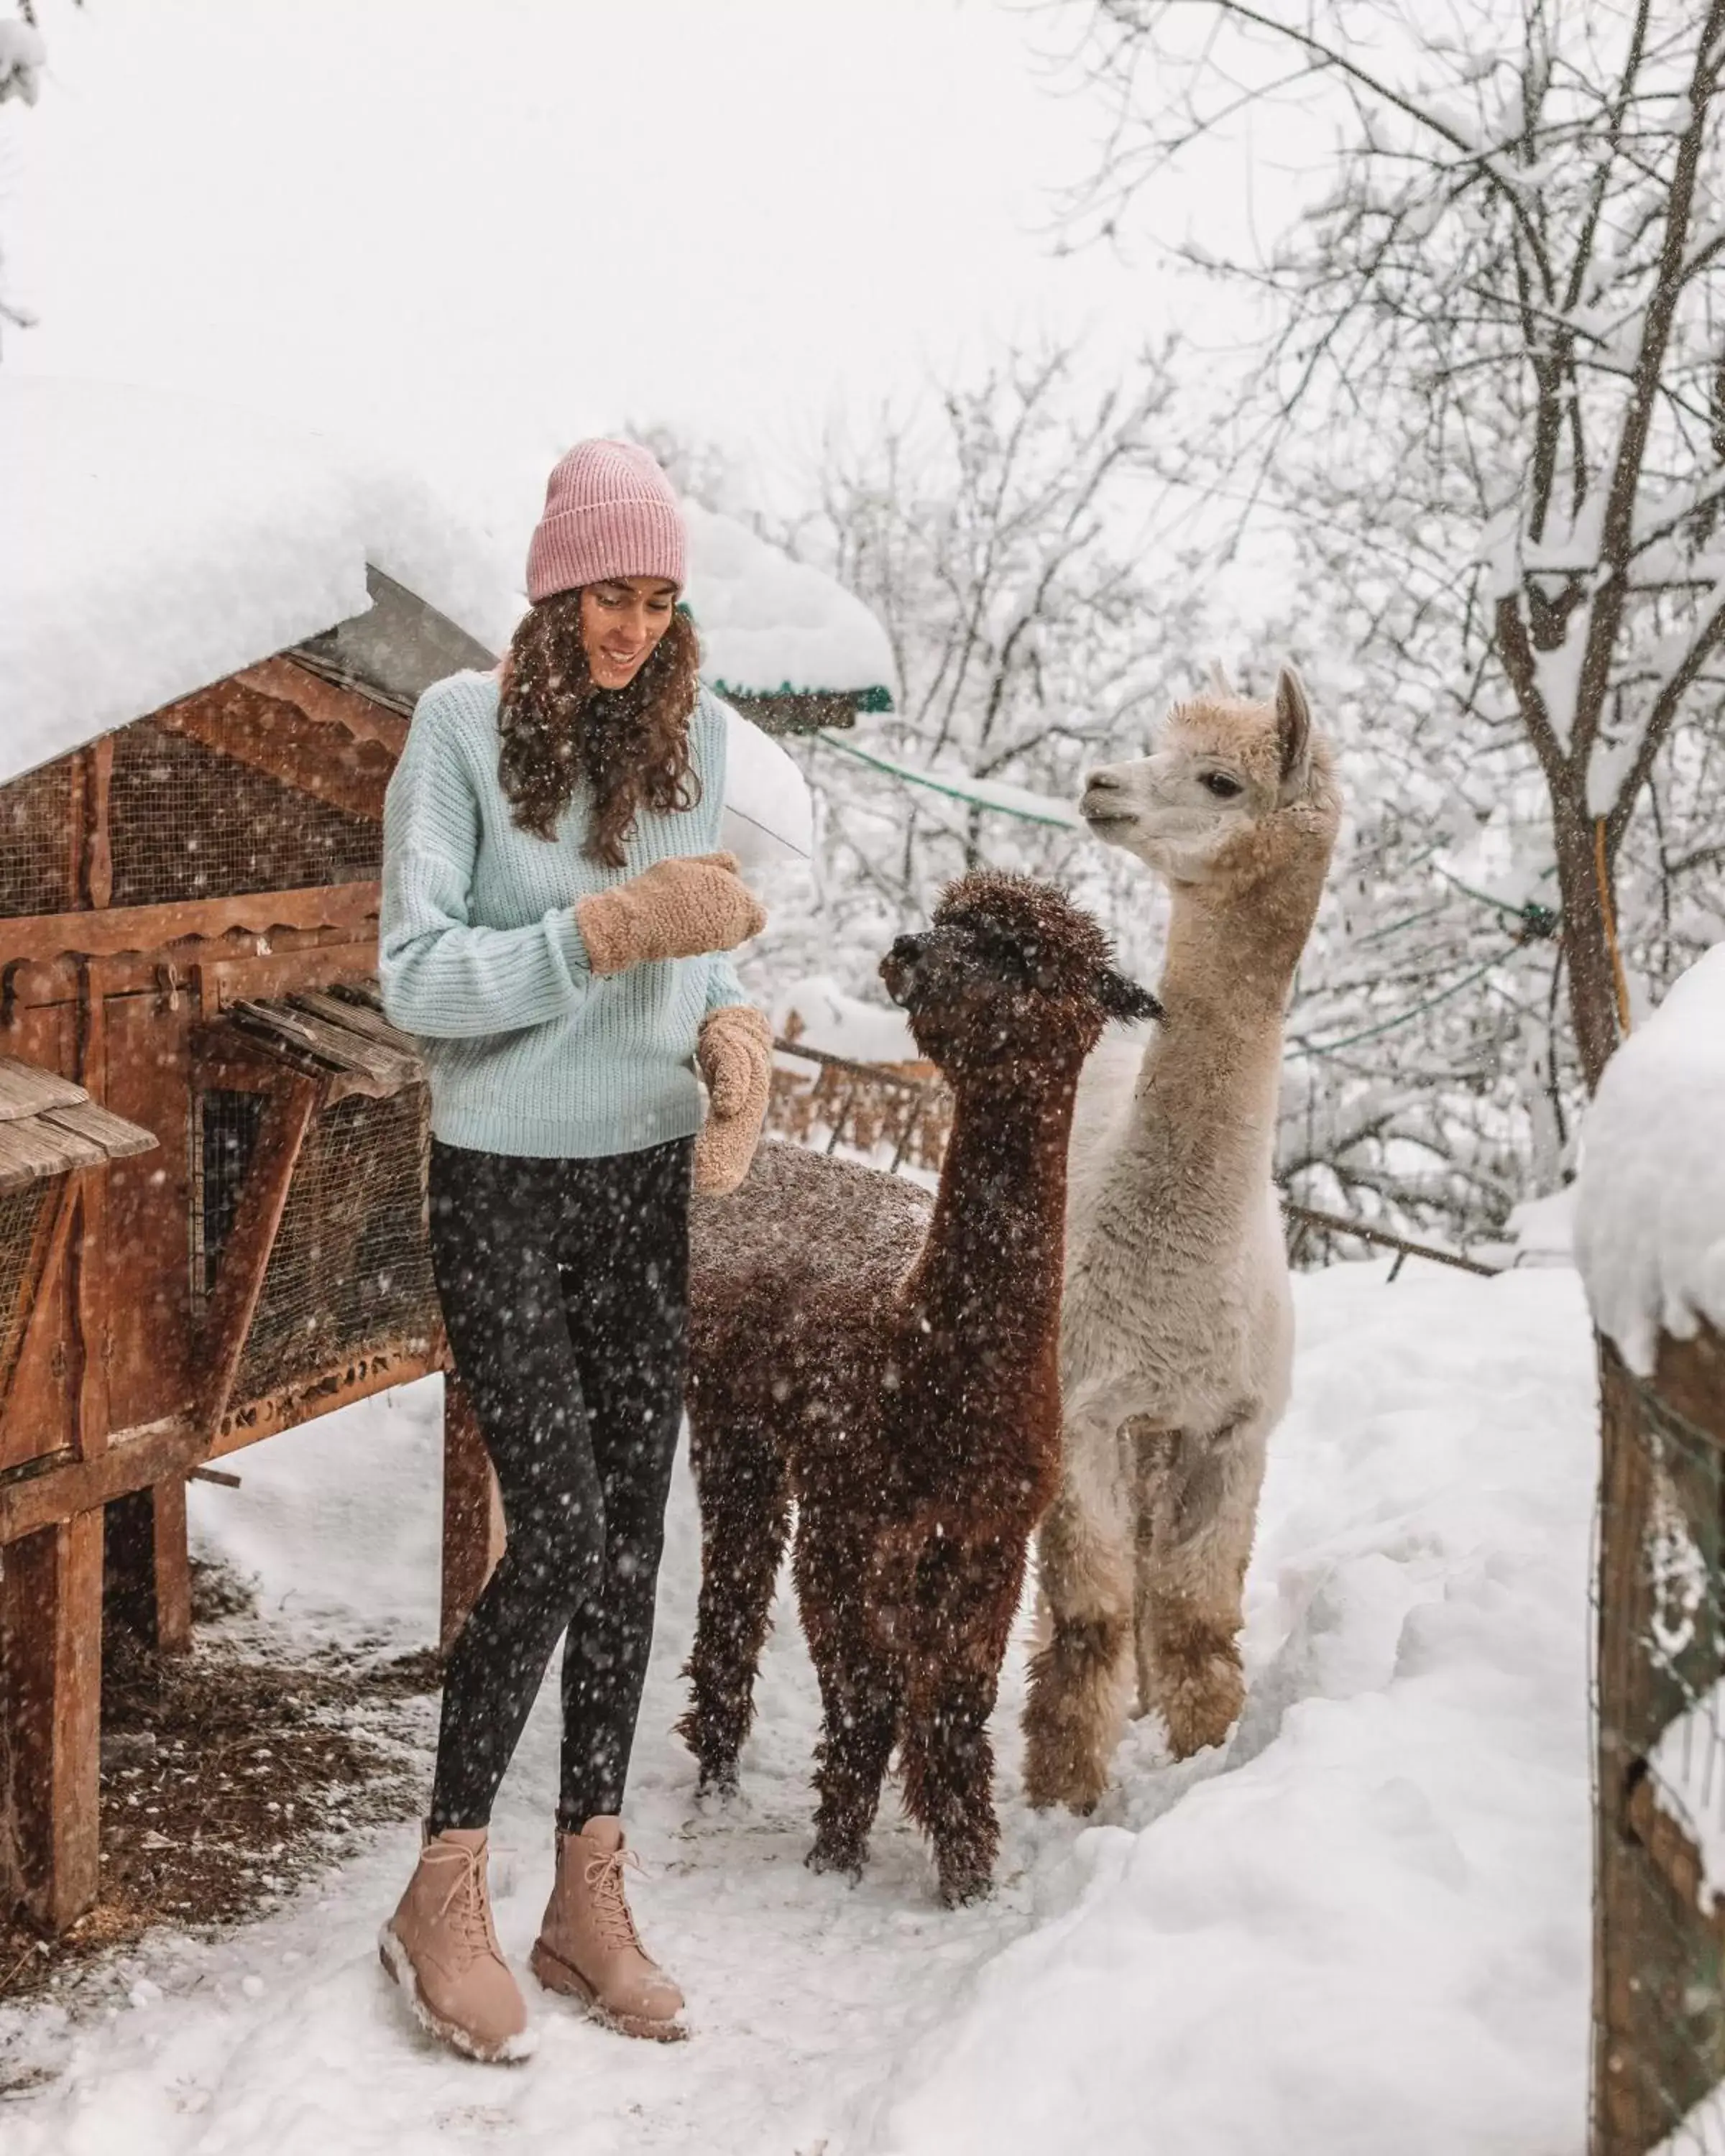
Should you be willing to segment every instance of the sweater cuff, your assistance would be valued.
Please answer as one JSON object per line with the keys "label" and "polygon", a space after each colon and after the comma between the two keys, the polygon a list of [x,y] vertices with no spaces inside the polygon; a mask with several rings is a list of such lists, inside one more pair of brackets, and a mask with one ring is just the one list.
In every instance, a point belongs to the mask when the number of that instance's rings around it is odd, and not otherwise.
{"label": "sweater cuff", "polygon": [[553,910],[544,917],[551,938],[561,953],[573,982],[582,985],[592,973],[591,958],[580,929],[574,906]]}

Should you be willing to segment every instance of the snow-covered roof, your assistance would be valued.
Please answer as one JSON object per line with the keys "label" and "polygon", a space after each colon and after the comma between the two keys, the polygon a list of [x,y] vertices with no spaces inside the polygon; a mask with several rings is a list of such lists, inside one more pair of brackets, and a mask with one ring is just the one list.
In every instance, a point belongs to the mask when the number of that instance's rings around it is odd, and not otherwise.
{"label": "snow-covered roof", "polygon": [[1675,983],[1654,1015],[1620,1047],[1607,1066],[1584,1124],[1574,1245],[1596,1322],[1634,1369],[1646,1374],[1653,1368],[1659,1334],[1691,1338],[1703,1319],[1725,1331],[1725,943],[1714,947]]}
{"label": "snow-covered roof", "polygon": [[[293,429],[225,405],[121,385],[5,375],[0,388],[0,782],[367,610],[368,563],[490,653],[501,649],[522,610],[526,531],[512,531],[414,475],[335,436]],[[886,636],[866,608],[821,572],[794,562],[732,519],[691,507],[690,605],[701,629],[707,676],[734,693],[853,693],[890,687],[893,678]]]}
{"label": "snow-covered roof", "polygon": [[366,565],[371,561],[484,644],[506,636],[520,608],[505,579],[429,493],[405,475],[357,459],[329,439],[286,429],[228,406],[119,385],[7,375],[0,382],[0,780],[308,638],[369,607]]}
{"label": "snow-covered roof", "polygon": [[814,567],[796,561],[732,517],[691,504],[685,505],[690,544],[688,603],[701,634],[704,671],[721,693],[752,694],[890,693],[895,677],[891,647],[880,622],[860,600]]}

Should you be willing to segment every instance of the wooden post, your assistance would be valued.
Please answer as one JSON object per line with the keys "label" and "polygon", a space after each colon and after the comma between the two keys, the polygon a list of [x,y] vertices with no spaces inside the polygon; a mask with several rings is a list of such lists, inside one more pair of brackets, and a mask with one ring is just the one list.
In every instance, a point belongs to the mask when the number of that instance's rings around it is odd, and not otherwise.
{"label": "wooden post", "polygon": [[452,1371],[445,1376],[444,1423],[444,1518],[440,1649],[448,1651],[502,1553],[506,1537],[501,1499],[485,1444],[465,1390]]}
{"label": "wooden post", "polygon": [[83,1513],[8,1543],[0,1553],[0,1800],[13,1891],[34,1920],[53,1932],[64,1931],[93,1905],[99,1893],[100,1718],[103,1519],[100,1510]]}
{"label": "wooden post", "polygon": [[192,1643],[185,1480],[175,1475],[154,1485],[126,1494],[105,1507],[105,1614],[122,1623],[161,1653],[185,1652]]}
{"label": "wooden post", "polygon": [[[1725,1917],[1697,1892],[1702,1867],[1680,1818],[1661,1806],[1658,1778],[1649,1764],[1665,1731],[1688,1711],[1699,1710],[1695,1742],[1717,1743],[1705,1709],[1720,1678],[1725,1649],[1725,1339],[1706,1327],[1690,1342],[1661,1337],[1651,1381],[1636,1379],[1609,1347],[1601,1343],[1602,1460],[1599,1578],[1594,1984],[1590,2156],[1640,2156],[1665,2141],[1696,2103],[1725,2076]],[[1696,1763],[1700,1779],[1717,1786],[1724,1757]]]}

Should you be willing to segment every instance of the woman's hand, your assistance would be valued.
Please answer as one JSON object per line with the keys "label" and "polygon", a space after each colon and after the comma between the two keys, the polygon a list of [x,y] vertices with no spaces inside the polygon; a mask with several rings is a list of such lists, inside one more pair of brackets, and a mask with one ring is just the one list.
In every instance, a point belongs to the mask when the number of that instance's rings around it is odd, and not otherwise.
{"label": "woman's hand", "polygon": [[737,875],[737,856],[726,852],[661,860],[629,881],[578,901],[573,911],[594,976],[614,975],[634,965],[732,949],[765,927],[766,912]]}
{"label": "woman's hand", "polygon": [[735,1190],[746,1177],[754,1153],[769,1096],[772,1065],[772,1031],[763,1014],[749,1005],[728,1005],[711,1012],[702,1025],[696,1053],[711,1096],[709,1116],[696,1140],[693,1187],[698,1194],[722,1195]]}

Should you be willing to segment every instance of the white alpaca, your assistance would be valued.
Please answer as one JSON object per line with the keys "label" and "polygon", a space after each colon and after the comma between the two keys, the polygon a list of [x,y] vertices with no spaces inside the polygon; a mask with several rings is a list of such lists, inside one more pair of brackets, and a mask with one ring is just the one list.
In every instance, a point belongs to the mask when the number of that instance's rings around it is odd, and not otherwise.
{"label": "white alpaca", "polygon": [[1268,704],[1213,694],[1173,710],[1148,757],[1095,772],[1081,805],[1092,829],[1151,865],[1173,896],[1162,996],[1167,1015],[1132,1075],[1133,1044],[1106,1043],[1081,1080],[1070,1151],[1062,1345],[1063,1482],[1040,1532],[1041,1580],[1051,1631],[1033,1666],[1026,1715],[1026,1786],[1032,1802],[1091,1809],[1104,1790],[1135,1661],[1140,1712],[1159,1712],[1177,1757],[1222,1740],[1245,1697],[1237,1634],[1268,1438],[1287,1403],[1294,1330],[1283,1237],[1272,1180],[1285,1004],[1321,894],[1340,815],[1329,751],[1312,732],[1304,690],[1286,669]]}

